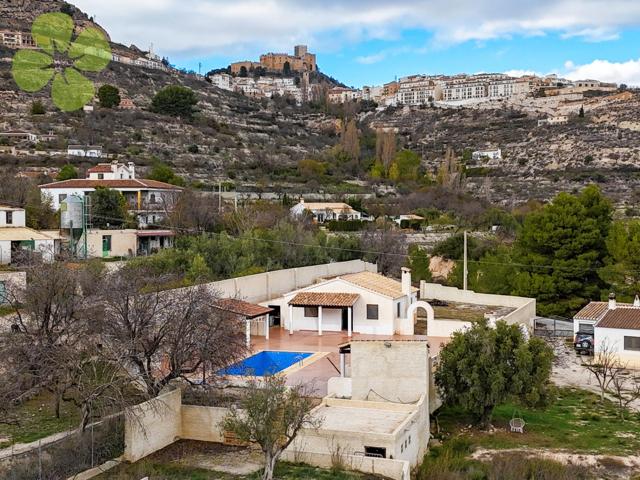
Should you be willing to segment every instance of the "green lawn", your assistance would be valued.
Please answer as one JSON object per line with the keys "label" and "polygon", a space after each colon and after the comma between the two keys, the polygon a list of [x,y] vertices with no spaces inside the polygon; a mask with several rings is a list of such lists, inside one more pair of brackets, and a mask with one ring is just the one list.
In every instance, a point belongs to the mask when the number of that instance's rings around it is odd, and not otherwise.
{"label": "green lawn", "polygon": [[[154,480],[257,480],[261,478],[261,472],[248,476],[238,476],[175,463],[166,463],[161,460],[146,459],[133,464],[123,465],[99,476],[96,480],[138,480],[146,476]],[[375,477],[357,473],[345,472],[334,472],[305,465],[283,463],[278,464],[274,477],[278,480],[297,480],[301,479],[316,480],[372,480],[381,477]]]}
{"label": "green lawn", "polygon": [[[616,406],[608,400],[601,404],[598,395],[582,390],[566,388],[560,389],[557,401],[552,405],[544,409],[528,409],[508,403],[495,409],[492,423],[497,429],[492,433],[464,429],[471,423],[469,417],[456,408],[443,408],[438,417],[441,428],[446,435],[466,437],[472,445],[495,449],[516,448],[521,446],[567,450],[612,455],[624,455],[640,452],[640,414],[628,414],[626,421],[619,418]],[[507,431],[508,422],[514,414],[524,419],[526,423],[524,434],[511,433]]]}
{"label": "green lawn", "polygon": [[61,409],[61,419],[56,418],[54,414],[55,408],[54,397],[48,392],[43,392],[30,400],[19,406],[14,415],[17,419],[17,424],[8,425],[0,423],[0,438],[9,438],[10,440],[4,442],[0,441],[0,448],[6,447],[14,443],[28,443],[53,434],[77,427],[79,423],[79,411],[71,402],[63,402]]}

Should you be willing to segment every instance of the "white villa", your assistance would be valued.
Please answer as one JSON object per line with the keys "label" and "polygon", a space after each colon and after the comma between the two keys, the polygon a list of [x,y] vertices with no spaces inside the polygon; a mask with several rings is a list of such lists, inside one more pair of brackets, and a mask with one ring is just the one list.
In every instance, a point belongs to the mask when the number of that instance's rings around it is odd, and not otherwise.
{"label": "white villa", "polygon": [[633,304],[616,302],[615,294],[611,294],[608,302],[591,302],[587,305],[574,316],[574,333],[592,331],[594,335],[594,345],[597,353],[598,348],[606,345],[614,351],[621,362],[631,368],[640,368],[640,299],[637,295]]}
{"label": "white villa", "polygon": [[129,161],[126,165],[115,161],[111,163],[100,163],[93,167],[87,170],[88,178],[92,180],[112,180],[135,179],[135,164]]}
{"label": "white villa", "polygon": [[355,210],[348,204],[340,202],[306,202],[302,198],[299,203],[292,207],[290,211],[292,215],[298,217],[304,215],[306,211],[312,215],[314,220],[319,223],[335,220],[362,220],[362,213]]}
{"label": "white villa", "polygon": [[90,145],[69,145],[66,153],[70,156],[82,157],[97,158],[101,158],[103,155],[103,150],[102,146]]}
{"label": "white villa", "polygon": [[4,205],[0,205],[0,264],[9,264],[16,259],[17,254],[25,250],[39,254],[46,261],[53,261],[56,255],[60,250],[60,236],[52,233],[39,231],[26,227],[26,214],[24,209]]}
{"label": "white villa", "polygon": [[426,304],[417,300],[418,289],[411,286],[411,274],[409,269],[403,269],[402,282],[368,271],[338,276],[289,293],[268,304],[280,306],[282,326],[292,334],[297,331],[313,331],[320,335],[324,332],[345,332],[350,336],[354,333],[381,335],[392,335],[396,334],[413,335],[416,309],[420,306],[433,310]]}
{"label": "white villa", "polygon": [[502,153],[500,148],[495,150],[484,150],[474,151],[472,154],[472,159],[475,161],[479,161],[484,159],[493,160],[502,160]]}

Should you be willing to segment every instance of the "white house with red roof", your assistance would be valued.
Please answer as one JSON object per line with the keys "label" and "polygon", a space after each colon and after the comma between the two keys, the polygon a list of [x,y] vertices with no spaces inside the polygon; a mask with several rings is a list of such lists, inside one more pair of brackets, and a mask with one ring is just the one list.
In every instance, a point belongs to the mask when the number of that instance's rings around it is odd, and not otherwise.
{"label": "white house with red roof", "polygon": [[58,211],[62,202],[68,197],[72,195],[83,197],[89,195],[98,188],[108,188],[121,192],[127,201],[130,211],[136,215],[139,227],[143,228],[152,227],[162,222],[173,209],[179,196],[183,189],[174,185],[154,180],[135,178],[135,166],[132,162],[125,165],[120,163],[100,164],[88,170],[88,178],[82,179],[73,179],[44,184],[39,186],[42,196],[50,200],[53,208]]}
{"label": "white house with red roof", "polygon": [[594,348],[596,352],[605,345],[616,353],[621,362],[631,368],[640,368],[640,297],[637,296],[632,304],[616,302],[615,294],[611,294],[608,302],[591,302],[587,305],[574,316],[574,332],[593,331],[594,339]]}

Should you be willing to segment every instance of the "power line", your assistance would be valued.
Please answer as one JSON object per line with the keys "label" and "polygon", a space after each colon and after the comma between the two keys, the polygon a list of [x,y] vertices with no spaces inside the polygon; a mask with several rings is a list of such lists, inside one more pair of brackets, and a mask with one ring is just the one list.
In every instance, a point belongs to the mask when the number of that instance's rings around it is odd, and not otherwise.
{"label": "power line", "polygon": [[[404,258],[410,258],[408,253],[378,251],[305,243],[292,241],[262,238],[248,235],[236,236],[230,234],[226,232],[204,232],[184,227],[177,227],[151,223],[145,225],[158,229],[167,229],[187,234],[202,234],[221,237],[224,236],[237,240],[248,240],[267,243],[335,251],[377,256],[382,256]],[[515,267],[519,267],[525,269],[543,269],[560,271],[565,270],[574,272],[588,273],[598,273],[601,267],[565,267],[556,265],[542,264],[528,264],[513,262],[492,262],[480,260],[468,260],[469,264]],[[110,221],[122,222],[122,218],[110,217],[92,214],[92,217]],[[640,270],[626,270],[621,273],[627,273],[640,274]],[[6,204],[11,206],[11,202],[0,202]],[[18,205],[14,201],[14,205]]]}

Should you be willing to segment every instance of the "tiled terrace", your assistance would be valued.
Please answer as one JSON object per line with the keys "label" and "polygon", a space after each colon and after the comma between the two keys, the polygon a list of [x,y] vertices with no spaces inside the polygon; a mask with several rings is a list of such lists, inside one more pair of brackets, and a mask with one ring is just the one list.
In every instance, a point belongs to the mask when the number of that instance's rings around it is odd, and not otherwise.
{"label": "tiled terrace", "polygon": [[[265,350],[276,351],[315,352],[326,352],[327,355],[305,367],[287,375],[288,383],[292,385],[301,383],[307,385],[316,395],[321,397],[327,395],[327,383],[329,378],[339,376],[339,359],[338,346],[353,340],[398,340],[425,339],[429,342],[431,357],[439,354],[441,344],[448,342],[450,338],[418,336],[403,336],[399,335],[389,336],[354,334],[350,339],[346,332],[324,332],[322,336],[312,331],[297,331],[290,335],[288,331],[279,327],[271,327],[269,341],[262,337],[253,336],[251,340],[252,352],[257,352]],[[349,361],[349,355],[346,356],[347,366]]]}

